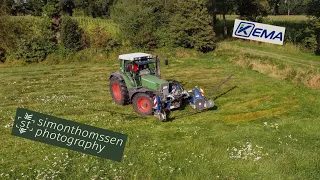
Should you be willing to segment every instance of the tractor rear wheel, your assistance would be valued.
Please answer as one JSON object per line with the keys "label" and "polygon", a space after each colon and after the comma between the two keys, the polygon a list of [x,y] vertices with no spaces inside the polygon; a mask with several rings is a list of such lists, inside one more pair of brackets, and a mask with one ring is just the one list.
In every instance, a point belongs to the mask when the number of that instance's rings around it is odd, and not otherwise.
{"label": "tractor rear wheel", "polygon": [[134,96],[132,101],[133,103],[133,107],[135,111],[139,114],[144,115],[142,116],[152,115],[153,111],[152,106],[153,108],[153,101],[151,96],[145,93],[139,93]]}
{"label": "tractor rear wheel", "polygon": [[126,85],[123,81],[116,77],[112,77],[110,80],[110,92],[114,101],[118,104],[121,105],[125,105],[129,103],[129,94]]}

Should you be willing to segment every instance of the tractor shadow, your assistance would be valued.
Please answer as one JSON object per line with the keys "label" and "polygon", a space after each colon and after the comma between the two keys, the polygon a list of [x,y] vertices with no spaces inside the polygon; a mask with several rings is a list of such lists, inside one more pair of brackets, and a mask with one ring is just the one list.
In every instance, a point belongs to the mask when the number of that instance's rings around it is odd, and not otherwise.
{"label": "tractor shadow", "polygon": [[184,117],[188,117],[194,115],[206,112],[212,110],[217,110],[218,108],[218,106],[214,105],[213,107],[205,110],[199,111],[195,110],[194,112],[188,113],[185,114],[172,117],[170,117],[170,113],[168,119],[165,121],[163,122],[171,122],[175,120],[180,119]]}
{"label": "tractor shadow", "polygon": [[[206,112],[212,110],[218,110],[218,106],[214,105],[213,107],[202,111],[197,111],[185,114],[172,117],[170,117],[170,113],[168,119],[164,122],[169,122],[185,117],[194,115]],[[216,96],[212,99],[214,101],[225,95],[238,87],[239,86],[235,86],[222,93]],[[179,109],[180,110],[185,110],[186,107],[189,103],[186,101],[185,100]]]}
{"label": "tractor shadow", "polygon": [[231,91],[237,88],[239,86],[233,86],[233,87],[226,91],[222,93],[217,96],[215,96],[212,100],[214,101],[221,97],[225,95]]}

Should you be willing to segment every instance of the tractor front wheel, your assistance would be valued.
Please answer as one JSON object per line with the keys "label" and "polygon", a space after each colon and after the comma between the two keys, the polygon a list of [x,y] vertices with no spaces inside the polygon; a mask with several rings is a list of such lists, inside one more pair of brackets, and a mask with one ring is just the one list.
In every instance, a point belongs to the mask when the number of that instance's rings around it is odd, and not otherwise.
{"label": "tractor front wheel", "polygon": [[152,115],[153,111],[152,106],[153,108],[153,101],[150,95],[149,95],[145,93],[139,93],[134,96],[132,101],[133,103],[133,107],[135,111],[139,114],[144,115],[142,116]]}
{"label": "tractor front wheel", "polygon": [[129,103],[129,94],[126,86],[125,83],[118,78],[116,77],[112,77],[110,80],[110,91],[113,99],[117,104],[121,105],[125,105]]}

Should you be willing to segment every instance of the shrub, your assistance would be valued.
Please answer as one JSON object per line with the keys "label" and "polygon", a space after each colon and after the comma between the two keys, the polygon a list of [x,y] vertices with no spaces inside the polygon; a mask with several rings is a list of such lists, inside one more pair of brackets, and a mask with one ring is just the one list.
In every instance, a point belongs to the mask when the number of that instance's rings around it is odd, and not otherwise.
{"label": "shrub", "polygon": [[176,46],[181,46],[187,48],[194,48],[202,52],[207,52],[213,50],[215,47],[215,34],[211,25],[210,27],[210,18],[204,0],[193,0],[191,1],[178,1],[176,4],[176,13],[172,16],[170,24],[171,29],[172,37]]}
{"label": "shrub", "polygon": [[59,1],[60,0],[47,0],[47,2],[45,6],[44,6],[42,10],[43,10],[43,15],[50,18],[56,18],[60,16],[61,7]]}
{"label": "shrub", "polygon": [[0,61],[3,62],[5,61],[6,57],[10,51],[14,51],[15,50],[16,40],[18,39],[16,34],[16,30],[19,25],[10,20],[9,16],[7,16],[2,10],[0,6],[0,27],[1,25],[0,32]]}
{"label": "shrub", "polygon": [[163,1],[151,0],[149,1],[139,0],[134,3],[130,0],[119,0],[114,6],[111,15],[112,19],[118,24],[121,32],[121,35],[124,41],[130,43],[131,46],[138,48],[143,48],[152,49],[157,47],[159,38],[156,33],[158,29],[164,26],[166,21],[167,17],[163,12]]}
{"label": "shrub", "polygon": [[39,62],[45,59],[48,55],[56,50],[56,44],[54,34],[51,30],[51,23],[48,19],[44,18],[40,18],[35,21],[35,19],[22,18],[18,20],[16,19],[14,20],[16,23],[19,22],[19,24],[14,31],[18,34],[16,42],[16,49],[13,54],[16,59],[25,61],[26,62]]}
{"label": "shrub", "polygon": [[29,63],[32,62],[39,62],[43,60],[47,57],[47,55],[53,52],[54,52],[55,46],[54,42],[51,42],[44,38],[38,37],[34,37],[36,38],[27,39],[23,39],[19,42],[18,46],[18,50],[16,53],[16,58],[18,59],[22,59]]}
{"label": "shrub", "polygon": [[61,39],[63,46],[74,51],[78,51],[82,49],[83,49],[83,31],[78,25],[76,21],[67,16],[65,16],[62,18],[61,27]]}

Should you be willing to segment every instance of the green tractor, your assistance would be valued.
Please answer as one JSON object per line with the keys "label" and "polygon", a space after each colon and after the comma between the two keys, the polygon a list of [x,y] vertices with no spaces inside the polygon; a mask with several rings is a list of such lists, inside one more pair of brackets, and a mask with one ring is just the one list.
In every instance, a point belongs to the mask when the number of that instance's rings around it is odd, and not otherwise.
{"label": "green tractor", "polygon": [[159,57],[144,53],[132,53],[128,54],[119,55],[120,65],[120,72],[115,72],[110,75],[110,92],[114,101],[118,104],[121,105],[133,104],[133,107],[136,112],[144,116],[153,115],[162,121],[165,121],[170,110],[178,108],[187,102],[195,109],[202,110],[210,108],[214,106],[214,102],[204,97],[203,90],[197,87],[190,91],[186,91],[177,81],[169,81],[161,79],[160,68],[160,62]]}

